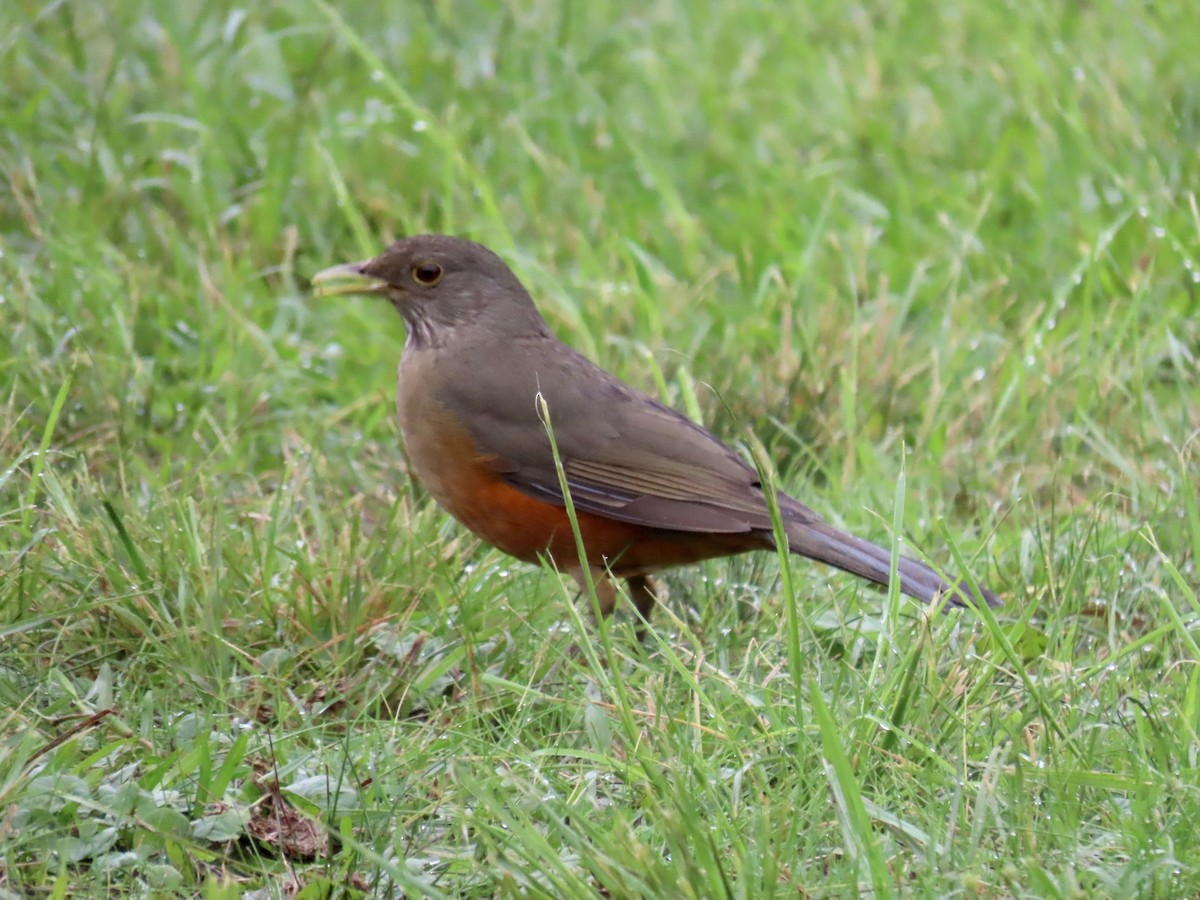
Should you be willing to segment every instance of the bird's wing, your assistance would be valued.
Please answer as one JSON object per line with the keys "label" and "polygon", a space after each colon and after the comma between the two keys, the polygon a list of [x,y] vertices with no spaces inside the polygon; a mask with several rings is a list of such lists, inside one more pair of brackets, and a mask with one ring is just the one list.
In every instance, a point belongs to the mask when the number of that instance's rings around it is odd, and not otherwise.
{"label": "bird's wing", "polygon": [[[672,531],[715,534],[769,533],[772,523],[757,472],[709,432],[651,398],[631,388],[578,355],[560,348],[541,357],[527,353],[507,357],[505,392],[492,385],[455,383],[454,409],[469,411],[472,435],[481,456],[515,488],[547,502],[563,504],[563,496],[545,424],[538,418],[538,395],[545,400],[572,502],[577,509],[617,520]],[[791,550],[886,586],[892,580],[893,550],[838,531],[792,497],[778,493],[779,508]],[[969,590],[946,580],[926,564],[901,556],[895,563],[901,592],[928,602],[941,594],[949,596],[951,605],[961,605]],[[999,597],[985,590],[975,599],[997,605]]]}
{"label": "bird's wing", "polygon": [[[468,384],[454,399],[454,408],[471,410],[472,433],[479,450],[512,486],[530,495],[559,505],[564,502],[547,429],[539,417],[538,395],[545,400],[572,502],[577,509],[648,527],[700,533],[741,533],[772,528],[767,503],[756,471],[716,437],[677,412],[625,384],[576,353],[557,346],[553,352],[538,354],[535,348],[509,348],[519,352],[508,372],[517,389],[499,393],[490,385]],[[819,517],[786,495],[779,496],[786,519],[815,522]]]}

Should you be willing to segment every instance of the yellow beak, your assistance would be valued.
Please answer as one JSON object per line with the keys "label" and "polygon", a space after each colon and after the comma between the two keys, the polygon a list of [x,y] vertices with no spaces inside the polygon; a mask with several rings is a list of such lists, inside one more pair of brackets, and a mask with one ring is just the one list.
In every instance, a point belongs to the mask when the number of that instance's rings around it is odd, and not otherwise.
{"label": "yellow beak", "polygon": [[350,294],[379,294],[387,289],[387,281],[364,274],[362,270],[369,260],[359,262],[343,264],[324,269],[312,276],[311,283],[315,296],[326,297]]}

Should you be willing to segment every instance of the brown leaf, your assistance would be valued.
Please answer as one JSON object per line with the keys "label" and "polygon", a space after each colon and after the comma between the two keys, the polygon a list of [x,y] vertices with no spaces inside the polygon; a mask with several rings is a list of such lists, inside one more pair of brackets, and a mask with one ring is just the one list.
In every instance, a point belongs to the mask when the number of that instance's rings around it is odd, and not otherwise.
{"label": "brown leaf", "polygon": [[283,797],[276,782],[259,784],[266,794],[251,810],[251,818],[245,829],[248,834],[262,843],[275,849],[282,857],[304,861],[310,861],[328,851],[328,834],[318,824],[302,814]]}

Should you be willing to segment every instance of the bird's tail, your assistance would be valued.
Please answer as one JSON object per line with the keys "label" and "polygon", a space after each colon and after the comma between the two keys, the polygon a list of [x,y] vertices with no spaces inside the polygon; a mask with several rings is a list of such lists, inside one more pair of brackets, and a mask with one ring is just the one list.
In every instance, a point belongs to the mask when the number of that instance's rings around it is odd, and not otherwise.
{"label": "bird's tail", "polygon": [[[891,550],[842,532],[823,522],[802,522],[790,521],[785,528],[791,552],[828,564],[886,587],[889,583],[891,558]],[[937,596],[946,595],[949,606],[964,607],[969,597],[979,602],[980,596],[974,594],[965,581],[956,584],[946,580],[924,563],[900,555],[897,570],[900,592],[929,604]],[[991,591],[979,588],[983,601],[993,607],[1001,604],[1000,598]]]}

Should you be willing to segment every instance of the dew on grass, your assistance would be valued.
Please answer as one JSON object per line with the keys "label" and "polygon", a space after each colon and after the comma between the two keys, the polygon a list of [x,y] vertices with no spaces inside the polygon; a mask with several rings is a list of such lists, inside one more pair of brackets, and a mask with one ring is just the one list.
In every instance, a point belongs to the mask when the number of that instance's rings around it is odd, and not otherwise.
{"label": "dew on grass", "polygon": [[414,131],[420,133],[426,131],[428,128],[428,123],[424,120],[419,119],[414,121],[412,127]]}
{"label": "dew on grass", "polygon": [[1166,229],[1162,226],[1153,226],[1152,231],[1153,235],[1157,238],[1164,238],[1166,234]]}

